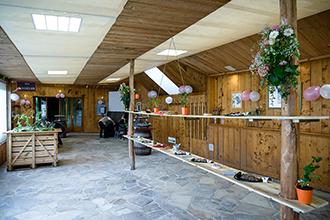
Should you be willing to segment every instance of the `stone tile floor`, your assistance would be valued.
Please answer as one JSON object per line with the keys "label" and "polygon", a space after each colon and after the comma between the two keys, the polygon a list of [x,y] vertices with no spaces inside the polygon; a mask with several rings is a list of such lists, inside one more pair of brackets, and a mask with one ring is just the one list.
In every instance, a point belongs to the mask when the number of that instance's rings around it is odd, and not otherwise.
{"label": "stone tile floor", "polygon": [[[0,166],[0,219],[16,219],[27,220],[31,219],[54,220],[84,219],[93,220],[103,219],[120,220],[172,220],[219,219],[278,219],[279,208],[278,204],[200,169],[155,151],[149,156],[136,156],[136,170],[132,171],[129,168],[129,163],[127,141],[116,139],[101,139],[96,135],[75,135],[69,134],[67,138],[63,138],[64,146],[59,149],[59,167],[43,166],[33,170],[28,169],[6,172],[6,165]],[[330,213],[330,205],[305,215],[300,214],[300,219],[329,219]],[[316,190],[315,195],[326,200],[330,200],[330,194]]]}

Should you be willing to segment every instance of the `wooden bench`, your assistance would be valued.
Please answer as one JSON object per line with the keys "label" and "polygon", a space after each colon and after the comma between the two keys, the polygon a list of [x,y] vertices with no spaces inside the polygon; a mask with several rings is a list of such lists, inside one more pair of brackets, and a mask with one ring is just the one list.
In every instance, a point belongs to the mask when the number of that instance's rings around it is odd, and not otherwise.
{"label": "wooden bench", "polygon": [[174,149],[164,149],[154,148],[152,143],[143,143],[142,140],[150,140],[143,138],[132,138],[124,134],[124,137],[144,145],[153,149],[161,152],[175,158],[209,172],[215,175],[238,185],[258,194],[291,208],[296,212],[301,213],[307,213],[325,206],[329,204],[327,201],[314,197],[312,198],[312,202],[310,205],[302,204],[296,200],[292,200],[286,199],[280,196],[280,184],[272,182],[265,183],[261,182],[247,182],[235,180],[233,176],[226,176],[222,174],[222,171],[233,171],[236,173],[241,171],[224,165],[220,164],[220,168],[211,168],[212,164],[208,163],[200,163],[192,162],[191,158],[203,158],[193,154],[192,153],[190,158],[182,158],[181,155],[175,155]]}

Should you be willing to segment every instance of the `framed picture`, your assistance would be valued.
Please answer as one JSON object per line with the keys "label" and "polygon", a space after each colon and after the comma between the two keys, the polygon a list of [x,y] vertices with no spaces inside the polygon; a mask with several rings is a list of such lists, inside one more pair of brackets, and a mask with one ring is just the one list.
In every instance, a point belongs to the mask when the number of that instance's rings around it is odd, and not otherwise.
{"label": "framed picture", "polygon": [[278,89],[281,87],[276,88],[274,92],[272,94],[270,91],[270,86],[268,89],[268,109],[281,109],[281,95]]}
{"label": "framed picture", "polygon": [[242,108],[241,92],[233,92],[232,95],[232,108]]}

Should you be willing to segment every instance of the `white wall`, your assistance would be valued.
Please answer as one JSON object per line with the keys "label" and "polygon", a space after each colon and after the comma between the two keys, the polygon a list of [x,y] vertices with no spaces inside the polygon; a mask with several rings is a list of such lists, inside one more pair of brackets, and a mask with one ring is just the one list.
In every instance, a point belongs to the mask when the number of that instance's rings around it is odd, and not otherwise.
{"label": "white wall", "polygon": [[7,99],[6,84],[1,82],[0,83],[0,104],[1,102],[0,109],[0,144],[2,144],[6,139],[6,134],[3,134],[1,133],[7,131]]}
{"label": "white wall", "polygon": [[109,98],[108,107],[108,111],[124,111],[124,106],[122,102],[121,100],[120,102],[120,96],[119,92],[115,91],[117,92],[109,92]]}

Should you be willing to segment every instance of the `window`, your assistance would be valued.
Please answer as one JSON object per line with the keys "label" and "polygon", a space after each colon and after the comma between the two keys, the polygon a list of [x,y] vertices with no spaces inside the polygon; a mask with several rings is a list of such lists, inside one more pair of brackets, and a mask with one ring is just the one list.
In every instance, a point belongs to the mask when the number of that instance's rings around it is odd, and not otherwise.
{"label": "window", "polygon": [[151,79],[161,87],[164,91],[170,95],[178,94],[178,88],[165,74],[156,67],[153,68],[145,71],[145,72]]}
{"label": "window", "polygon": [[6,134],[1,134],[6,131],[7,131],[7,103],[6,96],[7,98],[6,89],[6,84],[2,82],[0,82],[0,103],[5,103],[5,105],[0,105],[0,122],[1,120],[0,127],[0,144],[3,144],[6,140]]}

